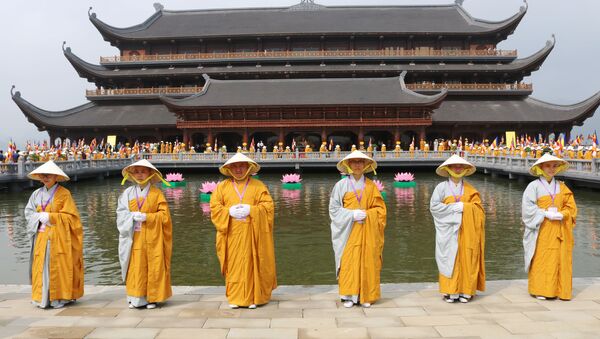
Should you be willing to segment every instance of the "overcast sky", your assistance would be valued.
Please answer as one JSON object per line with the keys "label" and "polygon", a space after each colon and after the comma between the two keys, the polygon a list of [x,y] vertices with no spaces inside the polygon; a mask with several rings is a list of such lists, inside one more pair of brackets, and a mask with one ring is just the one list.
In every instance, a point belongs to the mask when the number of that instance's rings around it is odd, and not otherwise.
{"label": "overcast sky", "polygon": [[[155,12],[152,4],[157,0],[83,0],[35,1],[3,1],[3,9],[0,13],[0,30],[2,45],[0,76],[0,114],[0,149],[5,149],[10,137],[21,146],[28,140],[42,140],[48,138],[47,133],[38,132],[36,127],[30,123],[10,98],[10,88],[14,84],[23,97],[37,106],[49,110],[64,110],[87,102],[84,95],[86,89],[93,89],[94,85],[79,77],[62,53],[61,44],[64,39],[76,55],[91,63],[98,64],[100,56],[118,55],[118,50],[105,42],[88,18],[87,12],[90,5],[100,20],[117,27],[126,27],[141,23]],[[499,45],[499,49],[517,49],[520,58],[526,57],[542,48],[552,34],[556,35],[557,45],[540,69],[524,81],[534,83],[533,97],[557,104],[573,104],[589,97],[600,90],[600,16],[600,0],[529,0],[529,10],[515,32]],[[293,5],[301,0],[162,0],[165,9],[191,9],[257,7],[281,7]],[[473,17],[490,20],[502,20],[515,14],[523,4],[523,0],[466,0],[463,5]],[[318,0],[317,3],[331,6],[356,5],[448,4],[453,0],[430,1],[426,0]],[[587,120],[582,128],[576,128],[574,132],[587,134],[600,129],[600,111],[595,116]]]}

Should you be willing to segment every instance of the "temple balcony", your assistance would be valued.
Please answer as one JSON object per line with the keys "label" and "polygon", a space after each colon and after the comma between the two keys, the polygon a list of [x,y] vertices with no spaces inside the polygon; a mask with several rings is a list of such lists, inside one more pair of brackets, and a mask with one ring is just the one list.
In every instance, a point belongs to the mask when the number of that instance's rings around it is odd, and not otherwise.
{"label": "temple balcony", "polygon": [[519,94],[528,95],[533,92],[533,85],[530,83],[454,83],[437,83],[425,82],[423,83],[407,83],[406,87],[411,90],[421,93],[436,93],[443,89],[447,89],[450,94],[488,94],[492,92],[500,94]]}
{"label": "temple balcony", "polygon": [[144,64],[155,64],[181,62],[180,63],[218,61],[226,62],[237,61],[284,60],[305,60],[316,59],[320,60],[343,59],[374,59],[379,60],[404,59],[408,61],[419,60],[425,61],[430,60],[439,61],[460,60],[503,61],[508,62],[514,60],[517,56],[517,50],[498,50],[494,49],[482,50],[450,50],[416,49],[411,50],[389,48],[382,50],[353,50],[283,51],[237,52],[207,53],[161,54],[135,55],[128,55],[105,57],[100,57],[100,64],[105,65]]}
{"label": "temple balcony", "polygon": [[168,95],[171,97],[186,97],[200,92],[204,88],[201,86],[186,87],[180,86],[182,87],[160,87],[138,88],[122,88],[108,89],[102,88],[91,90],[86,90],[86,97],[91,100],[96,100],[106,98],[124,97],[131,98],[154,98],[161,95]]}

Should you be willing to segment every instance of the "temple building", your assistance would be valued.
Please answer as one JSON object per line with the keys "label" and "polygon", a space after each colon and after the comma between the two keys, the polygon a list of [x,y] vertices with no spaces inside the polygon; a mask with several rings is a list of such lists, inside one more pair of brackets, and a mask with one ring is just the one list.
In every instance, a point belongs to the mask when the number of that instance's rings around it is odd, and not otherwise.
{"label": "temple building", "polygon": [[405,149],[413,138],[431,140],[438,138],[479,140],[504,135],[505,131],[533,134],[569,133],[574,125],[581,125],[600,106],[600,92],[581,102],[570,105],[558,105],[533,99],[533,84],[523,82],[524,77],[539,69],[556,44],[553,36],[532,55],[519,57],[516,50],[499,50],[496,45],[512,34],[527,12],[527,2],[510,18],[494,22],[472,17],[462,6],[462,0],[446,5],[406,6],[324,6],[307,0],[290,7],[171,11],[155,3],[155,13],[142,23],[126,28],[116,28],[102,21],[90,8],[89,19],[107,42],[119,49],[119,56],[100,57],[99,65],[83,60],[63,44],[64,55],[80,76],[96,86],[86,91],[87,103],[64,111],[51,112],[31,104],[17,91],[12,90],[12,98],[28,119],[42,131],[48,131],[51,139],[103,138],[115,134],[119,141],[183,141],[190,145],[204,145],[215,141],[231,149],[251,140],[261,141],[270,146],[280,142],[305,141],[315,146],[332,141],[346,149],[360,141],[391,145],[400,140]]}

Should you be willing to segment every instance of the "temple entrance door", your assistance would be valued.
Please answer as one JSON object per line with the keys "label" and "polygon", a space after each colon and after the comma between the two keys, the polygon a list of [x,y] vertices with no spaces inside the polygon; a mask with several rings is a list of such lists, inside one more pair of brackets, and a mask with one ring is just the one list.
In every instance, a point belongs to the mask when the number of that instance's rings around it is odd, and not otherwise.
{"label": "temple entrance door", "polygon": [[388,131],[370,131],[365,134],[365,147],[369,146],[368,145],[370,140],[372,140],[373,145],[377,145],[377,150],[380,150],[382,144],[385,144],[388,150],[389,150],[395,146],[393,138],[393,134]]}
{"label": "temple entrance door", "polygon": [[[268,132],[256,132],[252,134],[249,137],[248,146],[248,148],[250,144],[253,137],[255,146],[256,148],[261,141],[263,145],[267,147],[267,151],[270,152],[273,150],[273,146],[277,145],[278,141],[278,138],[276,133],[270,132],[266,131]],[[258,148],[257,151],[259,151]]]}
{"label": "temple entrance door", "polygon": [[410,145],[414,137],[415,149],[419,147],[419,136],[417,132],[413,131],[404,131],[401,136],[401,146],[402,150],[409,150]]}
{"label": "temple entrance door", "polygon": [[206,143],[205,138],[206,138],[205,134],[201,133],[193,133],[191,136],[190,143],[195,149],[196,152],[202,152],[204,151],[206,147]]}
{"label": "temple entrance door", "polygon": [[153,143],[157,142],[158,140],[155,136],[141,135],[142,136],[138,136],[135,140],[139,141],[140,143],[144,143],[148,142]]}
{"label": "temple entrance door", "polygon": [[357,135],[353,132],[349,131],[336,131],[328,135],[328,142],[333,139],[334,146],[339,145],[342,151],[349,151],[352,145],[356,145],[358,148],[358,139]]}
{"label": "temple entrance door", "polygon": [[438,146],[442,141],[448,142],[446,141],[450,140],[451,136],[449,133],[439,132],[440,131],[437,131],[433,132],[428,132],[427,134],[427,138],[430,143],[430,146],[433,151],[434,147],[436,138],[438,142]]}
{"label": "temple entrance door", "polygon": [[224,144],[226,147],[228,152],[236,152],[238,146],[242,147],[242,135],[234,132],[222,132],[216,134],[217,143],[218,143],[217,147],[220,149]]}

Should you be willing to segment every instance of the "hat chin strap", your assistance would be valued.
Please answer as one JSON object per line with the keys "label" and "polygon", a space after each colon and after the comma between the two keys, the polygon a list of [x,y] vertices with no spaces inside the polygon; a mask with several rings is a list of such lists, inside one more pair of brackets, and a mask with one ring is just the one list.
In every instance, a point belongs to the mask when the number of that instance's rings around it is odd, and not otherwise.
{"label": "hat chin strap", "polygon": [[[141,186],[144,186],[158,174],[155,171],[153,174],[149,176],[145,179],[141,181],[132,176],[131,177],[129,173],[126,174],[121,183],[121,185],[124,185],[127,180],[129,179],[133,181],[137,184]],[[169,182],[165,181],[162,177],[158,176],[161,181],[166,185],[170,187],[171,186]]]}
{"label": "hat chin strap", "polygon": [[244,175],[240,177],[236,177],[228,167],[228,171],[234,179],[240,181],[246,179],[250,174],[250,173],[254,166],[249,165],[248,169]]}
{"label": "hat chin strap", "polygon": [[453,171],[447,167],[445,167],[446,170],[448,174],[454,178],[461,178],[465,176],[467,172],[468,171],[464,170],[461,173],[457,173]]}

